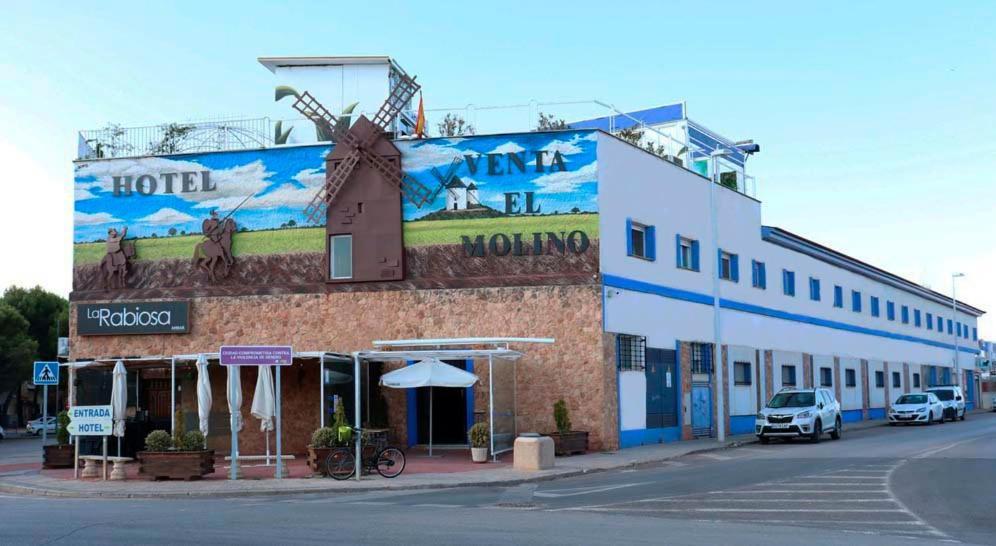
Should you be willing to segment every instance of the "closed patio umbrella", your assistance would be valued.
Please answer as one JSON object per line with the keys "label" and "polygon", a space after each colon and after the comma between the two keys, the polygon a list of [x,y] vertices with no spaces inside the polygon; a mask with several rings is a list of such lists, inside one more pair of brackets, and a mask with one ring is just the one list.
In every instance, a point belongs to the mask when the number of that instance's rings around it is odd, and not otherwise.
{"label": "closed patio umbrella", "polygon": [[121,439],[125,433],[125,416],[127,404],[127,398],[126,371],[123,362],[119,360],[115,365],[112,372],[112,381],[111,400],[113,424],[112,434],[118,438],[118,456],[121,457]]}
{"label": "closed patio umbrella", "polygon": [[205,437],[205,445],[209,426],[209,417],[212,405],[212,397],[207,358],[204,354],[200,354],[196,362],[197,374],[197,395],[198,405],[199,427],[200,431]]}
{"label": "closed patio umbrella", "polygon": [[429,455],[432,456],[433,416],[433,387],[467,388],[474,385],[479,379],[476,375],[452,366],[434,358],[430,358],[383,375],[380,380],[380,385],[392,388],[407,388],[430,387],[429,416]]}
{"label": "closed patio umbrella", "polygon": [[271,369],[271,366],[258,366],[258,376],[251,409],[251,415],[261,420],[260,429],[264,434],[266,439],[266,464],[269,465],[270,452],[269,443],[269,431],[274,429],[275,402],[273,381]]}

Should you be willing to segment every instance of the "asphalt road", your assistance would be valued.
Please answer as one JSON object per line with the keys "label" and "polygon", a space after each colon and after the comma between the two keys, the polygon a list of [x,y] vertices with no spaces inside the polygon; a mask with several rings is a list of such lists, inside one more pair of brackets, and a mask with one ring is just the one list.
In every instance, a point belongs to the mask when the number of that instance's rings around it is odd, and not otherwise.
{"label": "asphalt road", "polygon": [[322,541],[345,543],[452,544],[613,544],[617,543],[690,544],[870,544],[996,543],[996,414],[974,414],[966,421],[928,427],[877,428],[845,434],[843,440],[814,443],[756,445],[684,457],[666,463],[507,488],[465,488],[420,491],[152,501],[48,499],[0,497],[0,544],[126,544],[195,543],[289,544]]}

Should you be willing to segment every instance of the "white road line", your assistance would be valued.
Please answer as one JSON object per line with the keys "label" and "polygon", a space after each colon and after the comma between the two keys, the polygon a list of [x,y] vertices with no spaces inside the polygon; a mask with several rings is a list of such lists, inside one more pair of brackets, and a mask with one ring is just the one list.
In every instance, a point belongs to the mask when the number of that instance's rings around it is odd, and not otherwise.
{"label": "white road line", "polygon": [[452,504],[430,503],[424,503],[420,504],[411,505],[415,507],[432,508],[458,508],[462,506],[458,504]]}
{"label": "white road line", "polygon": [[350,501],[346,504],[363,505],[373,505],[377,506],[388,505],[394,505],[394,502],[380,501]]}
{"label": "white road line", "polygon": [[990,431],[984,434],[971,437],[942,447],[924,451],[913,456],[913,458],[918,459],[926,458],[966,443],[989,437],[992,433]]}
{"label": "white road line", "polygon": [[721,503],[728,502],[732,503],[745,502],[758,502],[775,503],[779,502],[788,503],[831,503],[842,504],[858,502],[859,503],[890,503],[894,502],[892,498],[870,499],[762,499],[700,499],[678,498],[670,498],[666,499],[644,499],[629,502],[639,503],[662,502],[675,502],[691,504],[699,502],[704,503]]}
{"label": "white road line", "polygon": [[670,466],[679,467],[683,467],[688,466],[688,464],[683,462],[677,461],[662,461],[663,464]]}
{"label": "white road line", "polygon": [[950,538],[947,534],[941,531],[935,527],[928,524],[921,518],[908,509],[896,496],[891,490],[890,482],[895,470],[907,462],[906,460],[902,460],[893,467],[889,472],[889,478],[886,482],[886,486],[895,503],[900,507],[910,516],[921,522],[937,537]]}
{"label": "white road line", "polygon": [[[827,490],[806,490],[784,489],[773,489],[771,490],[759,490],[743,491],[743,493],[759,493],[763,494],[776,493],[827,493]],[[854,490],[840,491],[838,492],[857,493],[878,493],[883,492],[888,493],[888,489],[883,488],[879,489],[866,489]]]}
{"label": "white road line", "polygon": [[534,497],[555,498],[577,496],[604,492],[619,489],[630,487],[650,484],[655,482],[640,482],[636,483],[632,483],[604,486],[587,487],[549,490],[545,491],[538,491],[533,493]]}
{"label": "white road line", "polygon": [[839,480],[855,480],[878,479],[885,479],[884,476],[867,477],[863,476],[834,476],[816,475],[811,476],[806,476],[805,479],[816,479]]}
{"label": "white road line", "polygon": [[732,459],[733,457],[722,455],[711,453],[699,453],[698,456],[715,460],[726,461]]}
{"label": "white road line", "polygon": [[[888,525],[913,526],[924,526],[922,522],[914,520],[906,521],[900,521],[878,520],[874,521],[858,520],[832,520],[832,523],[837,524],[851,525],[858,524],[863,524],[883,526]],[[788,524],[811,523],[805,520],[776,520],[755,519],[749,521],[753,524]]]}
{"label": "white road line", "polygon": [[[914,518],[916,517],[901,509],[823,509],[819,508],[809,509],[799,509],[733,508],[650,508],[646,509],[626,508],[599,508],[591,507],[586,510],[601,511],[619,511],[677,513],[894,513],[908,515]],[[825,523],[836,523],[833,521],[827,521],[819,520]]]}

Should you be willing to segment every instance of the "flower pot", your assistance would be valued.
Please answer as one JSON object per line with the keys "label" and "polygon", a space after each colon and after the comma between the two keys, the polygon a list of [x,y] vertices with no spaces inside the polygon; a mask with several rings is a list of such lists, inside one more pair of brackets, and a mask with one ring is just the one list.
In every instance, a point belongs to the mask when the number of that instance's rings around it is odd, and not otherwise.
{"label": "flower pot", "polygon": [[143,451],[136,454],[140,463],[139,474],[154,480],[159,479],[183,479],[188,480],[197,479],[214,472],[214,450],[205,450],[201,451],[177,451],[155,452]]}
{"label": "flower pot", "polygon": [[488,454],[488,447],[471,447],[472,462],[477,463],[483,463],[487,462]]}
{"label": "flower pot", "polygon": [[553,432],[546,434],[554,440],[555,454],[559,456],[565,455],[569,455],[586,452],[588,443],[588,431],[571,431],[566,433]]}
{"label": "flower pot", "polygon": [[323,476],[327,475],[326,462],[329,454],[333,448],[327,447],[315,448],[311,446],[308,446],[308,455],[307,464],[314,474]]}
{"label": "flower pot", "polygon": [[74,466],[74,456],[75,452],[73,444],[67,444],[63,445],[48,445],[44,446],[43,461],[43,468],[70,468]]}

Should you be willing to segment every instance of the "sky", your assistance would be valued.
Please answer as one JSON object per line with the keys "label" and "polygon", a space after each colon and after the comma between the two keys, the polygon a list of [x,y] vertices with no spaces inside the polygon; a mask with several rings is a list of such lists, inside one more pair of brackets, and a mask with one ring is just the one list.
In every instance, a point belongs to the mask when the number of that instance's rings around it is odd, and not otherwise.
{"label": "sky", "polygon": [[[962,272],[957,297],[996,314],[996,183],[996,5],[990,2],[837,2],[830,6],[796,2],[503,2],[492,7],[464,2],[242,2],[74,3],[7,2],[0,20],[0,151],[6,195],[0,201],[0,225],[7,260],[0,269],[0,286],[37,284],[64,295],[71,290],[72,182],[78,131],[116,123],[133,126],[225,116],[259,117],[271,111],[273,76],[255,61],[259,56],[381,54],[394,56],[424,87],[427,108],[599,100],[630,111],[684,99],[691,119],[734,139],[754,138],[763,151],[748,162],[748,171],[756,177],[764,224],[779,226],[949,295],[952,271]],[[996,315],[980,320],[980,337],[996,338]]]}

